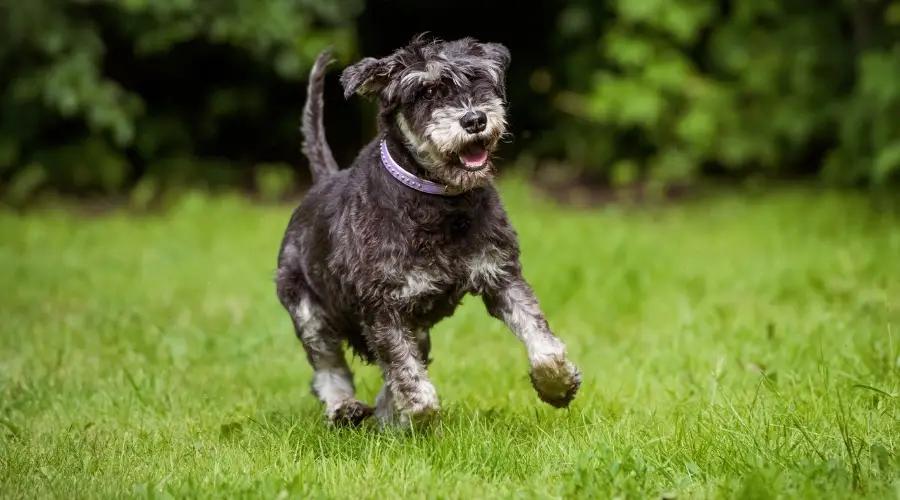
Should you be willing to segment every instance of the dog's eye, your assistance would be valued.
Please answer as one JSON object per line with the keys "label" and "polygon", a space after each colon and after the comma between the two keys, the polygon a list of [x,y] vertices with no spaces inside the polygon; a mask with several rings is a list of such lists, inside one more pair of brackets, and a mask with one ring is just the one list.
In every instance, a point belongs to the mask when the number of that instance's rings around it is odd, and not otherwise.
{"label": "dog's eye", "polygon": [[429,86],[424,89],[423,94],[423,98],[427,100],[430,100],[434,98],[437,94],[437,88],[434,86]]}

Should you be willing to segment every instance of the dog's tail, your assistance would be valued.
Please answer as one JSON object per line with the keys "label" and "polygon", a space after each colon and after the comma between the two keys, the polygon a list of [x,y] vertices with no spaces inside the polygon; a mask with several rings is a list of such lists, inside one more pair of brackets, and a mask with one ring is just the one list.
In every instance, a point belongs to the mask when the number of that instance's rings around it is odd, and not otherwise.
{"label": "dog's tail", "polygon": [[314,183],[338,171],[338,167],[326,139],[323,118],[323,110],[324,106],[323,97],[324,83],[326,68],[331,61],[332,48],[327,48],[319,54],[310,72],[309,76],[307,97],[303,112],[301,129],[303,138],[303,144],[302,151],[309,161]]}

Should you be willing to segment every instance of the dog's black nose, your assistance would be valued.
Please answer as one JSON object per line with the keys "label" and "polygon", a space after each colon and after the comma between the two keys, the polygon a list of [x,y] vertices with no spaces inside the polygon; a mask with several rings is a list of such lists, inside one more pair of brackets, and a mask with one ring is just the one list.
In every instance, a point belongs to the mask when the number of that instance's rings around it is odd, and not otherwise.
{"label": "dog's black nose", "polygon": [[485,130],[487,122],[487,117],[485,113],[481,111],[468,111],[460,120],[460,124],[467,133],[474,134],[479,133]]}

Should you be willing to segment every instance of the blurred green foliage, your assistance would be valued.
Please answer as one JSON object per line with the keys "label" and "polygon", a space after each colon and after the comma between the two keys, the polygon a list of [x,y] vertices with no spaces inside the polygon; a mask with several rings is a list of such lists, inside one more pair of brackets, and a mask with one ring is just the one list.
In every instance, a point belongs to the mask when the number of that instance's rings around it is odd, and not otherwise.
{"label": "blurred green foliage", "polygon": [[605,170],[611,180],[692,180],[708,166],[720,171],[744,174],[785,174],[816,171],[827,181],[853,185],[880,185],[898,178],[900,166],[900,1],[860,0],[782,2],[777,0],[610,0],[601,4],[588,0],[574,0],[560,17],[560,36],[579,49],[568,58],[569,81],[577,84],[556,96],[557,107],[571,118],[563,131],[569,159],[586,168]]}
{"label": "blurred green foliage", "polygon": [[[559,55],[555,68],[535,68],[531,88],[552,96],[556,123],[528,141],[530,155],[556,158],[620,184],[644,179],[660,183],[695,179],[710,172],[750,175],[787,175],[814,172],[826,181],[849,185],[884,185],[900,178],[900,0],[842,0],[781,2],[776,0],[569,0],[558,14],[556,31],[545,35]],[[269,88],[257,80],[235,85],[233,75],[252,67],[299,88],[317,51],[330,44],[345,61],[358,51],[354,23],[366,0],[0,0],[0,198],[23,202],[45,186],[83,194],[127,194],[142,206],[168,188],[199,182],[214,186],[250,182],[265,196],[280,196],[296,176],[269,158],[249,158],[250,165],[202,154],[207,141],[228,141],[221,124],[236,115],[260,116]],[[186,106],[128,75],[154,69],[149,81],[166,83],[162,93],[186,84],[197,97]],[[182,83],[185,68],[218,57],[215,76]],[[516,107],[543,105],[542,101],[512,94]],[[514,53],[514,64],[529,65],[528,54]],[[228,56],[216,56],[216,49],[228,49]],[[179,51],[192,54],[177,63]],[[267,126],[261,117],[252,127]]]}
{"label": "blurred green foliage", "polygon": [[[274,73],[278,78],[302,82],[316,54],[327,45],[334,45],[338,56],[352,52],[355,43],[350,23],[363,6],[362,0],[40,0],[25,2],[2,0],[0,4],[0,176],[7,188],[0,195],[15,200],[26,199],[35,189],[48,185],[76,192],[118,194],[130,183],[141,198],[158,186],[187,175],[213,177],[229,170],[221,165],[204,166],[197,158],[197,130],[211,130],[234,108],[254,108],[261,97],[258,89],[228,86],[226,81],[189,82],[203,87],[204,100],[181,112],[148,107],[144,95],[122,83],[130,71],[171,56],[171,50],[198,45],[206,49],[195,52],[201,60],[217,47],[226,47]],[[119,58],[126,68],[111,68],[114,48],[126,53]],[[167,76],[177,87],[180,68],[172,63]],[[200,121],[193,131],[188,123]]]}

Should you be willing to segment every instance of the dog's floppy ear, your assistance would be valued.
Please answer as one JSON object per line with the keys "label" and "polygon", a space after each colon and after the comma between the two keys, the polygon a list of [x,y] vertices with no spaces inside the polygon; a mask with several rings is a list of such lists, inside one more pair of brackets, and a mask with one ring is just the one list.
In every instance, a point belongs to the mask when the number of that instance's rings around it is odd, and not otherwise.
{"label": "dog's floppy ear", "polygon": [[389,58],[378,59],[367,57],[344,69],[340,77],[340,81],[344,89],[344,98],[348,99],[355,94],[365,97],[373,97],[381,92],[389,82],[390,74],[395,66]]}
{"label": "dog's floppy ear", "polygon": [[509,49],[501,43],[483,43],[482,48],[486,57],[498,63],[503,71],[507,69],[511,60],[511,55]]}

